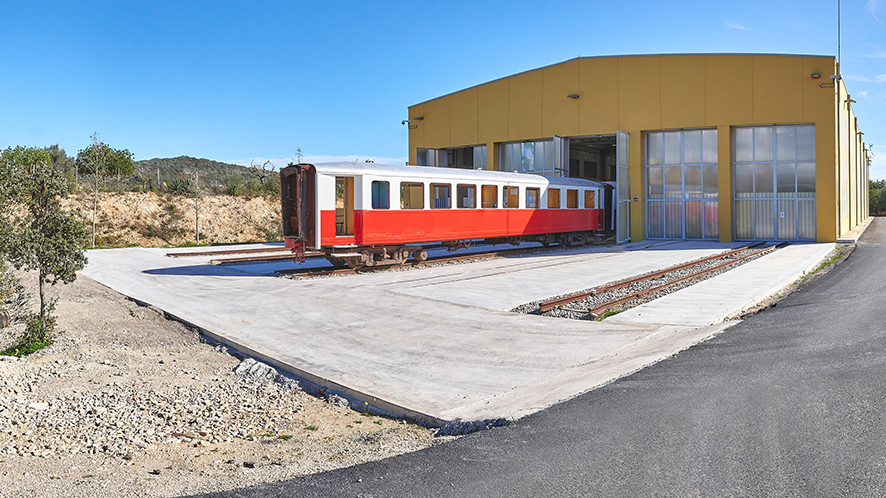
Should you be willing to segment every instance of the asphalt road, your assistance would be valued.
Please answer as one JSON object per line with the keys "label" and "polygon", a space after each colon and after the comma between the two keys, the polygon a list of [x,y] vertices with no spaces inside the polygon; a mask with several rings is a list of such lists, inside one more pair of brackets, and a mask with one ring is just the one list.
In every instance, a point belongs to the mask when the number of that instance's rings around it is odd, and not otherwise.
{"label": "asphalt road", "polygon": [[215,495],[229,497],[312,497],[585,496],[626,497],[659,496],[886,496],[886,218],[877,218],[847,261],[785,300],[704,343],[607,386],[506,426],[464,437],[452,443],[385,460],[308,477]]}

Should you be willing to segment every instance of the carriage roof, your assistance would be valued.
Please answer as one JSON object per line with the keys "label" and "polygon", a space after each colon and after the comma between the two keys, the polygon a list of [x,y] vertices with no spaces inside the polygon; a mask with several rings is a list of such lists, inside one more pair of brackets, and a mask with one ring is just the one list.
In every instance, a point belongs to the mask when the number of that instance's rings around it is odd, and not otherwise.
{"label": "carriage roof", "polygon": [[411,179],[423,179],[447,181],[457,181],[478,182],[489,181],[519,183],[544,187],[548,185],[559,186],[589,188],[599,188],[604,187],[602,183],[584,179],[560,177],[550,177],[533,174],[493,171],[407,165],[391,165],[371,163],[347,162],[332,162],[311,164],[319,174],[332,175],[394,177],[406,180]]}

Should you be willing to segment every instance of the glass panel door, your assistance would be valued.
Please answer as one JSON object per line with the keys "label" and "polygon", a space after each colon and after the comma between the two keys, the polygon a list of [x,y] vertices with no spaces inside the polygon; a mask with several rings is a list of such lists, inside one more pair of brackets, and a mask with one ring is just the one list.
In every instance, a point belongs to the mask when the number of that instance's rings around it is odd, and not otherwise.
{"label": "glass panel door", "polygon": [[735,238],[739,240],[792,240],[815,239],[815,152],[814,125],[796,126],[772,126],[736,128],[733,133],[734,154],[733,163],[735,209],[734,214]]}
{"label": "glass panel door", "polygon": [[645,133],[646,147],[645,168],[647,189],[646,194],[646,238],[715,239],[719,236],[718,224],[717,129],[660,132],[649,132]]}
{"label": "glass panel door", "polygon": [[617,168],[616,183],[616,239],[617,243],[625,242],[630,239],[630,205],[631,199],[630,194],[629,171],[629,134],[621,131],[617,131],[616,136],[616,164]]}

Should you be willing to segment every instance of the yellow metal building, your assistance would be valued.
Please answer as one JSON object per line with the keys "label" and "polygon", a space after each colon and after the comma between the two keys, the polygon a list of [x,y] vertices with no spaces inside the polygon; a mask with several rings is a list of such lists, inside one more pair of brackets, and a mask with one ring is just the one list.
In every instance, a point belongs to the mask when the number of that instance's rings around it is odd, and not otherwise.
{"label": "yellow metal building", "polygon": [[867,186],[870,158],[834,57],[794,55],[708,55],[582,57],[488,82],[409,107],[409,164],[530,172],[619,182],[616,192],[618,239],[638,241],[647,238],[738,240],[801,240],[834,241],[868,217]]}

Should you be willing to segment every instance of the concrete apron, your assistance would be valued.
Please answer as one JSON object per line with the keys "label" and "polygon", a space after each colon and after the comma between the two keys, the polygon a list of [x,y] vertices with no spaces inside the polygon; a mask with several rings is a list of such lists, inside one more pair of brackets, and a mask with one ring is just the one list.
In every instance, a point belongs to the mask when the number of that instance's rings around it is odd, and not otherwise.
{"label": "concrete apron", "polygon": [[[347,397],[356,410],[371,409],[456,433],[499,424],[530,414],[616,379],[669,356],[727,328],[722,312],[695,308],[688,311],[699,316],[692,325],[667,325],[675,321],[589,322],[515,314],[503,310],[539,298],[571,292],[733,248],[735,244],[672,242],[564,251],[549,255],[502,259],[409,271],[309,280],[296,280],[268,277],[268,273],[286,264],[222,267],[206,265],[207,259],[165,259],[163,249],[123,249],[90,251],[86,275],[135,300],[155,306],[175,318],[200,329],[204,334],[299,378],[308,391],[330,391]],[[813,266],[831,249],[823,247],[800,255],[806,267]],[[765,281],[765,289],[747,292],[770,293],[772,281]],[[795,275],[778,274],[779,279],[791,278]],[[718,291],[730,295],[728,287]]]}

